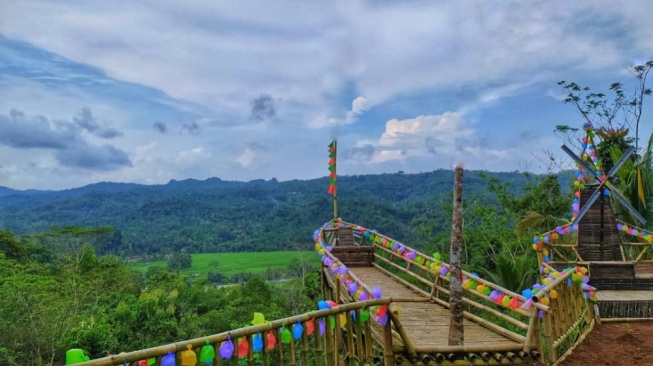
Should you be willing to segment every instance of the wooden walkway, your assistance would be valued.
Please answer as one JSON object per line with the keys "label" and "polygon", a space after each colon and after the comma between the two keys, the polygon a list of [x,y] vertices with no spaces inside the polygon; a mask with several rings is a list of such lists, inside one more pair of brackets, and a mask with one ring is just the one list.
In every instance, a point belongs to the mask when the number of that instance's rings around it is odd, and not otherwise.
{"label": "wooden walkway", "polygon": [[[400,312],[399,319],[412,343],[415,348],[425,347],[448,346],[448,340],[450,317],[450,310],[432,302],[403,302],[392,305]],[[417,296],[421,297],[425,295],[417,293],[396,281],[373,267],[355,267],[349,269],[369,287],[378,286],[382,291],[384,297],[409,298]],[[516,350],[521,348],[522,344],[496,333],[478,324],[464,319],[464,335],[465,345],[483,346],[502,345],[513,342]]]}

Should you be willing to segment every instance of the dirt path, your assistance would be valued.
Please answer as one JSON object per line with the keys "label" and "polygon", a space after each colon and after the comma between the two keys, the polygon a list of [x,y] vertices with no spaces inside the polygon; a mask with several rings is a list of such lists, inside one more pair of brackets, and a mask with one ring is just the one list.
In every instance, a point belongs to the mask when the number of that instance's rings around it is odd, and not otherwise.
{"label": "dirt path", "polygon": [[595,327],[582,344],[577,347],[571,356],[564,360],[561,366],[602,366],[635,365],[653,365],[653,322],[632,322],[628,323],[604,323]]}

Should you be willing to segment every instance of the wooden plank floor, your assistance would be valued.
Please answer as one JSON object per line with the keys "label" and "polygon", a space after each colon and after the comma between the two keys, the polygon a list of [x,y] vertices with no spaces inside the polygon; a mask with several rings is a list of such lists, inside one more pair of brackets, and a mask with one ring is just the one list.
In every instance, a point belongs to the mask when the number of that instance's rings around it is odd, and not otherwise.
{"label": "wooden plank floor", "polygon": [[600,290],[596,293],[599,301],[642,301],[646,300],[653,301],[653,291],[645,290]]}
{"label": "wooden plank floor", "polygon": [[[392,305],[399,309],[400,315],[399,319],[414,347],[420,347],[441,345],[446,346],[448,342],[449,325],[450,321],[448,309],[434,303],[426,302],[417,302],[413,303],[397,303]],[[408,298],[413,297],[423,297],[422,293],[418,294],[374,268],[370,267],[349,268],[359,278],[370,287],[377,286],[382,290],[384,297]],[[464,319],[464,338],[466,346],[515,343],[517,349],[520,344],[466,319]]]}

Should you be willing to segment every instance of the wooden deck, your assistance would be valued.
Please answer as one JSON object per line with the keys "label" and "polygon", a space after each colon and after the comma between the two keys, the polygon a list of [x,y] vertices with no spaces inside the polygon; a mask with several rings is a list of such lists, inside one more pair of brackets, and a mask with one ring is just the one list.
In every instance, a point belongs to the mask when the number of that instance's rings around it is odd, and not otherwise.
{"label": "wooden deck", "polygon": [[653,291],[645,290],[597,290],[597,296],[599,301],[653,301]]}
{"label": "wooden deck", "polygon": [[[410,340],[415,348],[426,347],[447,346],[450,320],[450,310],[432,302],[403,302],[394,304],[394,307],[399,309],[400,314],[399,318]],[[384,297],[407,298],[424,296],[413,291],[372,267],[349,268],[360,279],[369,286],[379,286],[383,293]],[[466,346],[479,346],[483,348],[494,345],[505,345],[509,343],[515,343],[515,349],[519,349],[523,346],[515,341],[494,332],[478,324],[464,319],[464,338]]]}

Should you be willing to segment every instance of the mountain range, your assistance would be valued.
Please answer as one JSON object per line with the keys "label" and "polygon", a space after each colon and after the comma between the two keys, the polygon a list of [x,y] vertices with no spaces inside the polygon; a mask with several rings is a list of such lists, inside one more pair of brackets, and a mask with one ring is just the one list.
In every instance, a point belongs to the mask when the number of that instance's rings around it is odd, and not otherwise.
{"label": "mountain range", "polygon": [[[205,180],[174,180],[162,185],[149,185],[103,182],[61,191],[21,190],[0,187],[0,227],[20,235],[44,233],[63,226],[111,227],[115,230],[109,237],[95,243],[97,252],[132,256],[180,251],[197,252],[224,252],[307,249],[312,246],[311,235],[314,230],[333,217],[332,197],[327,194],[328,179],[279,181],[275,179],[240,182],[210,178]],[[448,232],[453,178],[451,169],[415,174],[395,173],[391,174],[344,176],[338,178],[338,195],[339,215],[345,220],[373,228],[408,243],[424,239],[421,233],[425,229],[432,233]],[[519,172],[497,173],[466,171],[464,182],[464,199],[468,202],[476,201],[496,205],[496,201],[485,189],[487,179],[493,177],[510,184],[517,193],[528,183],[528,179]]]}

